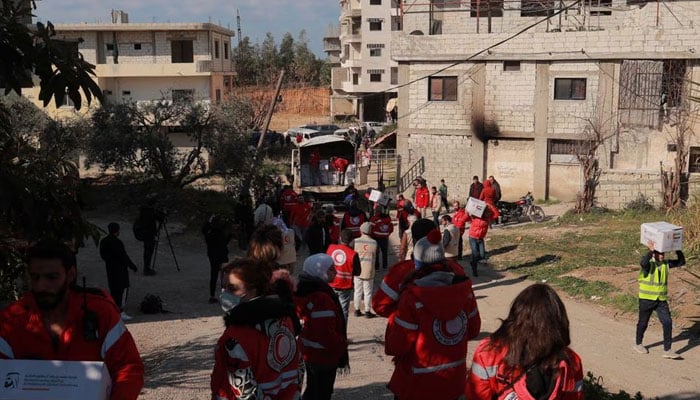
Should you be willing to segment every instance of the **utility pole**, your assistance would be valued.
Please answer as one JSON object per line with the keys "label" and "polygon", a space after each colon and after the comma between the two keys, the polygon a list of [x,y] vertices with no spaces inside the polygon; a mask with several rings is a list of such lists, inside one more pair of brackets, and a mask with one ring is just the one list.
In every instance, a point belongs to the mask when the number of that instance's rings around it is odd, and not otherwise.
{"label": "utility pole", "polygon": [[267,129],[268,130],[276,103],[278,99],[285,72],[284,69],[282,69],[279,76],[274,95],[271,102],[266,118],[264,128],[261,132],[257,146],[256,151],[256,157],[262,146]]}
{"label": "utility pole", "polygon": [[239,11],[237,8],[237,18],[236,16],[237,24],[237,28],[238,42],[238,46],[240,50],[240,48],[242,39],[241,22]]}

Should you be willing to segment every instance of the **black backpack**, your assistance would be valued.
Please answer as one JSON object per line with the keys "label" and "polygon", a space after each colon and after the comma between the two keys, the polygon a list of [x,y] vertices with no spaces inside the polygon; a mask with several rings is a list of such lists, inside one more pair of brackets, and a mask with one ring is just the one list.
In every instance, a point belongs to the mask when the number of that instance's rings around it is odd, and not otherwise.
{"label": "black backpack", "polygon": [[140,310],[145,314],[155,314],[164,313],[165,311],[163,308],[163,303],[160,297],[152,294],[147,294],[144,298],[140,304]]}

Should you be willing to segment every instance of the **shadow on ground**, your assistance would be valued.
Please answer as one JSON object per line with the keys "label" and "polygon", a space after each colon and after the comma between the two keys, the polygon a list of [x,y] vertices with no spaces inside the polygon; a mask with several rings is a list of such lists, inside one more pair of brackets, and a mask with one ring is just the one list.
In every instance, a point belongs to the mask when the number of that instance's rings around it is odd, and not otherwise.
{"label": "shadow on ground", "polygon": [[547,263],[553,263],[558,261],[562,258],[558,255],[546,254],[535,259],[530,261],[505,268],[504,271],[518,270],[519,269],[537,266]]}
{"label": "shadow on ground", "polygon": [[333,393],[333,399],[339,400],[364,399],[393,399],[394,395],[389,390],[386,386],[388,383],[382,382],[380,383],[373,383],[361,386],[358,386],[350,388],[336,388]]}
{"label": "shadow on ground", "polygon": [[144,389],[155,389],[161,387],[171,387],[197,389],[209,386],[210,378],[210,373],[213,368],[213,354],[216,338],[208,337],[200,337],[194,341],[180,345],[161,348],[142,356],[145,369],[145,380]]}

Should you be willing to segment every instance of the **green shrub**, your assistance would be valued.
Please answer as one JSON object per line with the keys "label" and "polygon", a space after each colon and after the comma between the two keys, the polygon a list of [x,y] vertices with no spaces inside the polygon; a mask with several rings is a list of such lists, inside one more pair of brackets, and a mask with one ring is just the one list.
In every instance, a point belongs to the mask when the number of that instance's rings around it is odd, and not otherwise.
{"label": "green shrub", "polygon": [[638,196],[633,200],[629,202],[625,205],[624,210],[629,211],[646,212],[654,210],[655,208],[650,199],[643,194],[638,192]]}
{"label": "green shrub", "polygon": [[[639,391],[633,396],[624,391],[620,391],[617,393],[610,393],[603,385],[603,378],[599,376],[597,378],[592,372],[588,371],[583,381],[584,399],[605,400],[645,400]],[[646,400],[652,400],[651,398],[647,398]],[[659,400],[658,397],[653,399]]]}
{"label": "green shrub", "polygon": [[684,251],[696,253],[700,250],[700,197],[694,196],[692,200],[686,208],[669,212],[669,222],[670,222],[683,227],[683,243]]}

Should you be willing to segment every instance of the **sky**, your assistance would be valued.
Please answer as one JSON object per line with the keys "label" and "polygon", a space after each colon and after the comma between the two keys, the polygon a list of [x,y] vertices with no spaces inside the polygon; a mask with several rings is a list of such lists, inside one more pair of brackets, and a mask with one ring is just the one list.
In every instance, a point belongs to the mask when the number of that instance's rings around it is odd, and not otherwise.
{"label": "sky", "polygon": [[323,51],[322,39],[326,33],[330,24],[337,26],[340,13],[339,0],[195,0],[188,1],[168,0],[40,0],[34,13],[39,21],[50,21],[55,24],[66,23],[94,22],[111,23],[111,9],[121,9],[129,15],[129,22],[209,22],[222,25],[236,31],[236,9],[240,12],[242,35],[250,37],[252,43],[262,42],[267,32],[272,33],[278,46],[285,32],[290,32],[296,40],[300,31],[305,30],[309,41],[308,45],[318,58],[325,59],[326,55]]}

